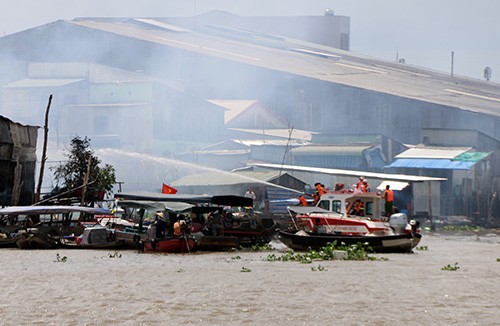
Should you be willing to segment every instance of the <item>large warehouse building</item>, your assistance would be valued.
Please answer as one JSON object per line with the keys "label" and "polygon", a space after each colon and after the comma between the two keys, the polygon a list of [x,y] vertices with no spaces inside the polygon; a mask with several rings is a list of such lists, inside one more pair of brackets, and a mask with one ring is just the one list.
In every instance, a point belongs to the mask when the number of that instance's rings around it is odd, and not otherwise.
{"label": "large warehouse building", "polygon": [[[450,193],[455,184],[463,185],[460,192],[477,191],[485,199],[469,207],[484,207],[481,214],[500,215],[500,206],[493,196],[500,188],[500,167],[498,156],[500,136],[500,85],[486,81],[464,78],[400,63],[380,60],[349,52],[349,18],[328,13],[324,16],[280,19],[280,29],[273,29],[272,18],[240,17],[225,13],[215,12],[191,18],[82,18],[58,21],[0,38],[0,77],[3,86],[0,113],[22,123],[40,125],[48,93],[54,94],[54,105],[57,109],[51,118],[58,139],[68,139],[76,132],[84,132],[103,146],[122,148],[151,153],[176,153],[193,151],[227,139],[224,121],[226,109],[213,103],[226,100],[254,100],[277,116],[284,117],[291,129],[309,131],[322,136],[324,145],[330,136],[383,135],[379,137],[412,147],[418,145],[460,146],[468,151],[481,151],[488,163],[482,164],[479,173],[488,173],[488,184],[464,183],[460,180],[448,185]],[[428,130],[469,131],[447,144],[442,134],[437,135]],[[384,150],[388,167],[398,153],[391,150],[386,142]],[[419,174],[434,165],[430,164],[418,167]],[[465,179],[474,177],[477,172],[465,174]]]}

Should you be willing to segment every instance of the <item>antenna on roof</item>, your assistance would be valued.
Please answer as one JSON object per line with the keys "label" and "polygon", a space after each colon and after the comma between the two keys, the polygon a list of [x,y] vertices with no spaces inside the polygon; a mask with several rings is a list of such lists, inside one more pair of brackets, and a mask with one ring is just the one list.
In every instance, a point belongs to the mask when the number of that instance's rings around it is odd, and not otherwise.
{"label": "antenna on roof", "polygon": [[451,78],[453,78],[454,72],[454,51],[452,51],[451,54]]}
{"label": "antenna on roof", "polygon": [[491,79],[492,73],[492,69],[488,66],[484,68],[484,79],[488,81]]}

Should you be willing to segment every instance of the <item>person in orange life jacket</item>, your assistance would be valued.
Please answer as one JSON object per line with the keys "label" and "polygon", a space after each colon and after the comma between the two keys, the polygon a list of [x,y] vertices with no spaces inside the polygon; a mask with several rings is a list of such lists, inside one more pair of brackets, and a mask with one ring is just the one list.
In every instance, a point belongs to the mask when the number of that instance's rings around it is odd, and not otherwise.
{"label": "person in orange life jacket", "polygon": [[364,193],[366,193],[370,191],[369,186],[366,180],[364,180],[361,186],[361,191]]}
{"label": "person in orange life jacket", "polygon": [[356,183],[355,188],[355,192],[361,192],[362,190],[362,185],[365,180],[363,177],[359,177],[359,181]]}
{"label": "person in orange life jacket", "polygon": [[319,197],[320,197],[327,192],[324,185],[320,183],[316,183],[315,186],[315,187],[318,192]]}
{"label": "person in orange life jacket", "polygon": [[385,209],[386,217],[390,218],[389,217],[393,214],[393,212],[394,192],[390,189],[390,185],[386,185],[386,188],[383,194],[383,198],[385,199]]}
{"label": "person in orange life jacket", "polygon": [[359,200],[357,200],[355,204],[355,212],[357,216],[364,216],[364,203]]}
{"label": "person in orange life jacket", "polygon": [[299,198],[299,206],[308,206],[307,200],[306,200],[304,195],[301,195]]}
{"label": "person in orange life jacket", "polygon": [[182,220],[179,220],[175,222],[173,226],[174,232],[174,236],[178,236],[177,237],[181,236],[185,232],[186,226],[186,221]]}

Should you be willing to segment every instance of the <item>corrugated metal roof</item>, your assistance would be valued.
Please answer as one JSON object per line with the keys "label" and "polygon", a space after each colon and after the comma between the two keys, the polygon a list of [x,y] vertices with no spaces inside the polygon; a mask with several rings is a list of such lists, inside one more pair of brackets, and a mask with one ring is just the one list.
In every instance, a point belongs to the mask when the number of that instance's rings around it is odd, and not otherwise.
{"label": "corrugated metal roof", "polygon": [[[188,33],[178,33],[165,30],[153,30],[134,25],[113,21],[94,21],[80,19],[66,22],[74,25],[103,31],[165,46],[180,48],[185,50],[274,70],[330,82],[427,102],[433,103],[496,116],[500,116],[498,108],[500,101],[500,88],[498,84],[477,79],[455,76],[451,79],[449,74],[404,64],[376,59],[354,53],[316,44],[284,38],[285,42],[281,46],[267,47],[262,44],[254,44],[243,40],[227,39],[207,33],[192,32]],[[336,56],[334,61],[327,57],[316,56],[289,50],[298,47],[306,48],[310,51],[319,51]]]}
{"label": "corrugated metal roof", "polygon": [[420,158],[416,159],[412,158],[413,159],[397,159],[392,163],[385,167],[390,168],[407,168],[430,169],[440,169],[463,170],[468,170],[473,167],[476,162],[453,161],[449,159],[426,159]]}
{"label": "corrugated metal roof", "polygon": [[247,146],[288,146],[286,145],[293,146],[300,146],[304,145],[303,141],[295,140],[287,141],[289,140],[233,140]]}
{"label": "corrugated metal roof", "polygon": [[234,173],[221,171],[219,172],[211,172],[188,175],[171,183],[172,186],[213,186],[232,185],[265,182],[267,182],[279,176],[279,173],[274,171],[268,172],[242,172]]}
{"label": "corrugated metal roof", "polygon": [[298,129],[293,129],[291,133],[289,129],[251,129],[229,128],[232,130],[249,133],[252,134],[256,134],[265,136],[269,136],[281,138],[288,140],[289,138],[298,140],[309,141],[311,140],[313,134],[316,134],[316,132],[307,131]]}
{"label": "corrugated metal roof", "polygon": [[303,155],[325,155],[348,156],[360,156],[364,150],[369,148],[372,146],[360,145],[356,145],[342,146],[344,145],[316,146],[311,145],[307,146],[303,146],[295,148],[290,151],[292,155],[296,156]]}
{"label": "corrugated metal roof", "polygon": [[144,102],[140,102],[138,103],[96,103],[82,104],[68,105],[68,107],[78,107],[82,108],[89,107],[109,108],[124,107],[134,107],[141,106],[150,105],[150,103]]}
{"label": "corrugated metal roof", "polygon": [[29,79],[24,79],[13,82],[3,87],[8,88],[23,88],[44,87],[56,87],[63,86],[83,81],[85,79],[33,79],[27,78]]}
{"label": "corrugated metal roof", "polygon": [[205,100],[208,102],[217,105],[226,109],[225,113],[224,118],[226,124],[251,106],[257,103],[257,100]]}
{"label": "corrugated metal roof", "polygon": [[467,152],[462,154],[461,154],[451,160],[455,161],[472,162],[477,162],[485,158],[491,154],[493,153],[491,152]]}
{"label": "corrugated metal roof", "polygon": [[396,159],[421,158],[446,159],[452,159],[457,156],[462,154],[472,149],[471,147],[415,147],[407,150],[395,156]]}
{"label": "corrugated metal roof", "polygon": [[137,18],[135,18],[132,20],[148,25],[165,29],[170,31],[179,32],[188,32],[191,30],[174,25],[173,25],[153,19]]}
{"label": "corrugated metal roof", "polygon": [[286,171],[296,171],[316,173],[341,176],[356,176],[354,177],[364,176],[365,178],[390,180],[419,182],[426,181],[443,181],[448,179],[442,178],[423,176],[399,174],[382,173],[362,171],[339,169],[325,168],[305,166],[293,165],[268,164],[262,163],[250,163],[247,165],[264,168],[275,169]]}

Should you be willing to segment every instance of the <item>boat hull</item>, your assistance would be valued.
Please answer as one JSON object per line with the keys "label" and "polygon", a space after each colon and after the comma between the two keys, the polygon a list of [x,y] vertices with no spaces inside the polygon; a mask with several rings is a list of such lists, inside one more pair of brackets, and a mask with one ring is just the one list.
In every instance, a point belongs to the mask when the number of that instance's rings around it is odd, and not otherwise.
{"label": "boat hull", "polygon": [[48,236],[41,234],[24,234],[16,243],[17,247],[21,249],[54,249],[59,247],[61,245],[57,241],[53,239]]}
{"label": "boat hull", "polygon": [[0,238],[0,248],[18,248],[17,243],[18,240],[22,238],[22,235],[16,235],[15,237],[7,238]]}
{"label": "boat hull", "polygon": [[195,243],[194,239],[181,237],[179,238],[159,239],[151,240],[147,240],[143,242],[143,246],[144,252],[151,252],[174,253],[186,253],[190,252],[194,249]]}
{"label": "boat hull", "polygon": [[413,248],[417,246],[421,238],[421,234],[410,234],[412,233],[397,235],[373,236],[354,236],[327,234],[317,234],[307,233],[307,235],[296,234],[296,231],[280,231],[278,235],[280,240],[287,246],[292,249],[300,251],[304,251],[309,249],[318,250],[330,243],[336,241],[338,245],[342,244],[349,245],[353,245],[359,243],[365,243],[369,246],[376,252],[383,252],[387,253],[394,252],[401,252],[399,253],[411,252]]}
{"label": "boat hull", "polygon": [[85,244],[67,243],[63,243],[61,244],[62,248],[67,249],[101,249],[114,250],[133,249],[137,249],[137,245],[133,245],[128,243],[124,240],[118,240],[114,241],[102,243],[92,244]]}
{"label": "boat hull", "polygon": [[221,251],[228,250],[233,248],[237,248],[241,245],[238,237],[230,236],[209,236],[203,235],[196,243],[195,249],[201,251]]}

